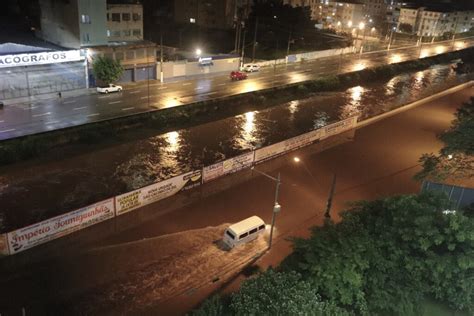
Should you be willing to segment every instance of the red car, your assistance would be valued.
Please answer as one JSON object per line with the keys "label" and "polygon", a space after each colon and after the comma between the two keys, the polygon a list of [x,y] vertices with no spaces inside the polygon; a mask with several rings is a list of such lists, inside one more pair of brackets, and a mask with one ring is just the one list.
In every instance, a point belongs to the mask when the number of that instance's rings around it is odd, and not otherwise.
{"label": "red car", "polygon": [[230,74],[230,76],[231,80],[235,81],[236,80],[243,80],[247,78],[247,74],[243,72],[237,71],[232,71]]}

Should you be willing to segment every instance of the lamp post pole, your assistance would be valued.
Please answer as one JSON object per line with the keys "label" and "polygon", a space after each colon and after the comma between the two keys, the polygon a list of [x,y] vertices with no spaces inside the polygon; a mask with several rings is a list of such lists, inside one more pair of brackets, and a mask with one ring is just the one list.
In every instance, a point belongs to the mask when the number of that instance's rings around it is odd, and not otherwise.
{"label": "lamp post pole", "polygon": [[279,190],[281,182],[280,172],[276,178],[256,169],[252,166],[251,170],[256,172],[266,177],[275,182],[276,182],[275,193],[274,204],[272,213],[272,217],[270,233],[268,249],[271,249],[273,236],[274,227],[276,218],[276,214],[280,212],[281,208],[280,204],[278,202],[279,194]]}
{"label": "lamp post pole", "polygon": [[280,211],[281,207],[278,203],[278,199],[280,183],[280,173],[278,173],[277,182],[276,180],[275,197],[274,206],[272,214],[272,218],[270,234],[269,241],[269,245],[268,249],[271,249],[272,245],[272,241],[274,228],[276,213],[278,213]]}

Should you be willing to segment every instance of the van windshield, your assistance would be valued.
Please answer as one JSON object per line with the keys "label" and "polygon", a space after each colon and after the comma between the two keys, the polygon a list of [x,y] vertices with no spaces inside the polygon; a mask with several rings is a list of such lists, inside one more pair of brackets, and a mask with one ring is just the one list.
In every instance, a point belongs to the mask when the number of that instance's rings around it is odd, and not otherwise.
{"label": "van windshield", "polygon": [[230,231],[226,230],[226,233],[231,239],[235,239],[235,237]]}

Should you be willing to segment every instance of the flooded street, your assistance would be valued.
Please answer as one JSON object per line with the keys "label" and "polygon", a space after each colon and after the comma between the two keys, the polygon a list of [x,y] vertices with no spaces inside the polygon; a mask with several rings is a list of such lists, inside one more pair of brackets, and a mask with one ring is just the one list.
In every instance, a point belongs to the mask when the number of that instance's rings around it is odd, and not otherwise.
{"label": "flooded street", "polygon": [[473,77],[456,75],[451,69],[451,65],[440,65],[426,70],[397,76],[391,79],[367,85],[351,87],[345,91],[326,93],[302,100],[297,100],[261,111],[256,111],[186,129],[112,145],[82,154],[64,155],[59,150],[49,153],[41,159],[0,168],[0,232],[6,232],[89,204],[94,202],[196,169],[252,149],[268,145],[312,130],[343,118],[358,115],[360,121],[467,81]]}

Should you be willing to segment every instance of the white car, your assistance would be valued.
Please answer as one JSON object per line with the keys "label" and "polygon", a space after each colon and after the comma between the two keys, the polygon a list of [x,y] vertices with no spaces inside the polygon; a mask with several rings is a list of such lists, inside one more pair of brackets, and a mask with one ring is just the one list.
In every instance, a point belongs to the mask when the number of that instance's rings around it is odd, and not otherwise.
{"label": "white car", "polygon": [[253,72],[258,71],[260,70],[260,66],[256,64],[248,64],[243,67],[243,71],[248,72]]}
{"label": "white car", "polygon": [[104,93],[106,94],[110,92],[121,92],[122,90],[122,86],[118,85],[110,84],[107,86],[97,87],[97,91],[100,93]]}

